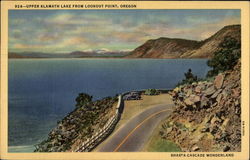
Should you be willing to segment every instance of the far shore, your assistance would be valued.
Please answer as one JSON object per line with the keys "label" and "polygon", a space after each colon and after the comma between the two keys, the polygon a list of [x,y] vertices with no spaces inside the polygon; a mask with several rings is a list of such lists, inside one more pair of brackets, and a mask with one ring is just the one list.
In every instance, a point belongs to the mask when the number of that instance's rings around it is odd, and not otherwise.
{"label": "far shore", "polygon": [[67,60],[65,59],[74,60],[81,60],[96,59],[119,59],[134,60],[150,59],[155,60],[159,60],[163,59],[168,60],[166,59],[175,60],[180,60],[178,59],[187,60],[192,60],[196,59],[199,60],[206,59],[210,59],[208,58],[131,58],[123,57],[125,58],[119,57],[85,57],[87,58],[83,57],[85,58],[8,58],[8,60]]}

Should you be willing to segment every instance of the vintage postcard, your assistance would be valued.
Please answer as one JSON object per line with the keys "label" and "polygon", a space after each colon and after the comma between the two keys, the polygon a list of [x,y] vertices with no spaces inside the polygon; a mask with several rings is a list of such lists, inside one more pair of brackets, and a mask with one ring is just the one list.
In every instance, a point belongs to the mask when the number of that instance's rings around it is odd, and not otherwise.
{"label": "vintage postcard", "polygon": [[249,159],[249,2],[205,2],[179,1],[173,2],[161,1],[27,1],[1,1],[1,122],[0,159],[9,160],[23,159],[27,160],[102,159],[166,160],[177,159],[245,160]]}

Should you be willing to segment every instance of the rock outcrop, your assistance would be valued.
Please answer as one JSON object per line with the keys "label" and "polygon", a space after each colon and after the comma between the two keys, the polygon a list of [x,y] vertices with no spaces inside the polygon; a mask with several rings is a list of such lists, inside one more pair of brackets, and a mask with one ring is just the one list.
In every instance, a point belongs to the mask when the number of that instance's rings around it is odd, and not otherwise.
{"label": "rock outcrop", "polygon": [[170,140],[176,143],[184,151],[235,151],[241,151],[241,83],[240,60],[237,64],[234,68],[234,70],[224,72],[216,76],[214,80],[209,82],[205,81],[200,82],[189,85],[184,85],[176,88],[171,92],[172,98],[176,106],[176,107],[173,113],[165,122],[162,127],[161,134],[162,138]]}
{"label": "rock outcrop", "polygon": [[241,26],[239,25],[229,25],[231,26],[226,26],[209,38],[203,41],[197,41],[181,39],[164,38],[164,37],[157,39],[152,40],[148,40],[148,41],[131,52],[126,58],[210,58],[212,57],[214,52],[218,51],[220,49],[219,45],[225,38],[229,36],[237,40],[238,41],[240,41],[241,37]]}

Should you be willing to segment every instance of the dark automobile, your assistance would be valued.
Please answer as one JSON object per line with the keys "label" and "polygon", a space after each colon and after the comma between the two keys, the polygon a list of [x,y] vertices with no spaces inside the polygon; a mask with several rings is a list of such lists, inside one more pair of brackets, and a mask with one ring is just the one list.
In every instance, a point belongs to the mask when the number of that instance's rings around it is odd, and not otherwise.
{"label": "dark automobile", "polygon": [[131,92],[123,96],[123,100],[140,100],[141,98],[141,96],[139,92]]}

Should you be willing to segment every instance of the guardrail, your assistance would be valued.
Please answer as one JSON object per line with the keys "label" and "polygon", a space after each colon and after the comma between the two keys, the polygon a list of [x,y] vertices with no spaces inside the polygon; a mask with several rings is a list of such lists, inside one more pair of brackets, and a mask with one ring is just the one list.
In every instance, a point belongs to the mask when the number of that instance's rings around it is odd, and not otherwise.
{"label": "guardrail", "polygon": [[[103,128],[102,128],[97,132],[90,138],[83,142],[75,151],[76,152],[88,152],[92,150],[99,144],[104,140],[111,134],[119,120],[123,111],[124,105],[124,103],[123,96],[131,92],[138,92],[142,93],[145,92],[145,89],[141,89],[143,90],[137,90],[125,92],[120,94],[118,98],[119,98],[115,113],[107,122],[104,126]],[[156,89],[162,93],[166,93],[170,91],[170,89]]]}
{"label": "guardrail", "polygon": [[[120,95],[124,95],[123,96],[130,93],[131,92],[138,92],[143,93],[148,89],[142,89],[138,90],[135,90],[124,92]],[[155,89],[161,92],[162,93],[169,93],[167,92],[172,91],[172,89]]]}
{"label": "guardrail", "polygon": [[110,118],[104,126],[103,128],[102,128],[97,132],[90,138],[83,142],[75,151],[76,152],[88,152],[92,150],[93,149],[110,135],[114,129],[120,118],[124,103],[123,105],[123,102],[122,95],[119,95],[118,99],[119,97],[118,103],[117,105],[115,114]]}

